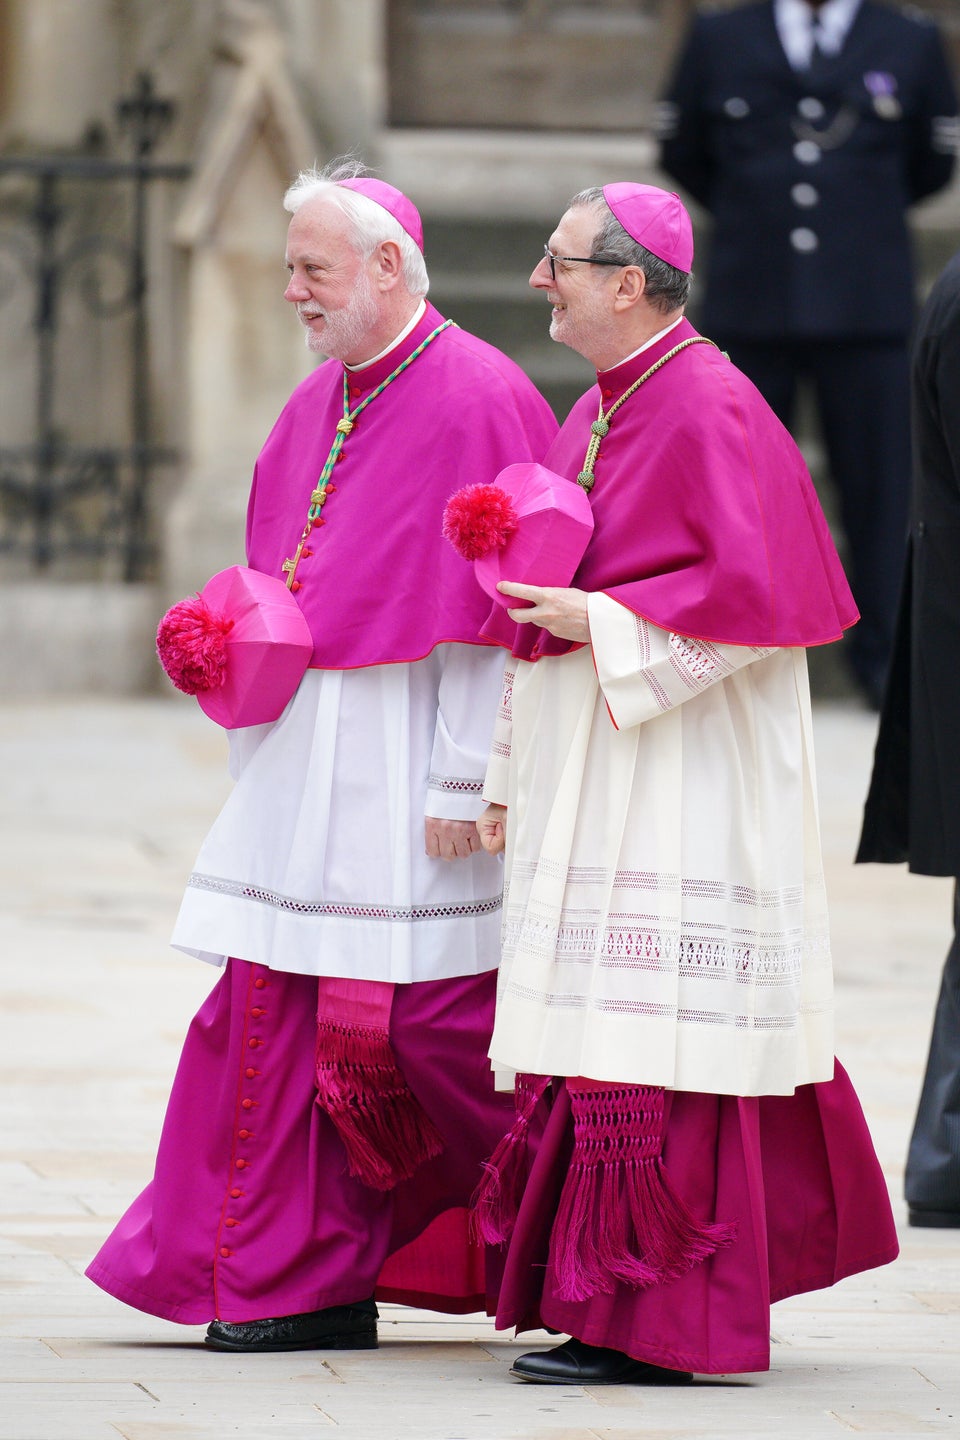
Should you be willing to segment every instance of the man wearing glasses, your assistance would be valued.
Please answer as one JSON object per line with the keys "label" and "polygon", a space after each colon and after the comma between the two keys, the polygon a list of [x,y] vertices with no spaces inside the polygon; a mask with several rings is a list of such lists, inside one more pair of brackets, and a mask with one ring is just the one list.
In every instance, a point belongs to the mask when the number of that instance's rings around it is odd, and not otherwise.
{"label": "man wearing glasses", "polygon": [[693,258],[691,221],[677,197],[649,185],[613,184],[575,196],[529,281],[552,305],[550,333],[596,367],[597,382],[574,407],[543,463],[589,492],[595,528],[570,589],[501,582],[500,591],[525,603],[486,623],[511,653],[484,792],[490,806],[478,825],[487,851],[506,850],[503,952],[491,1056],[498,1072],[517,1073],[518,1121],[493,1157],[475,1207],[485,1239],[509,1239],[497,1323],[523,1329],[539,1323],[572,1337],[551,1350],[519,1356],[512,1373],[534,1383],[682,1383],[694,1374],[768,1369],[770,1302],[892,1260],[898,1248],[885,1185],[853,1087],[834,1057],[830,952],[817,821],[805,646],[836,640],[857,614],[804,464],[792,440],[749,381],[683,318]]}

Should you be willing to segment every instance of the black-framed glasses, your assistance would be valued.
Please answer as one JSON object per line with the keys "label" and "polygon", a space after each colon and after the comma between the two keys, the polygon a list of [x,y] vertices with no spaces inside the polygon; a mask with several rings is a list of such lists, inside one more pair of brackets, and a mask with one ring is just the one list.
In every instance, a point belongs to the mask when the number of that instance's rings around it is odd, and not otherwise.
{"label": "black-framed glasses", "polygon": [[552,280],[556,279],[556,261],[561,261],[565,263],[586,263],[596,265],[623,267],[625,263],[613,259],[605,258],[561,256],[550,251],[549,246],[544,244],[544,256],[549,264]]}

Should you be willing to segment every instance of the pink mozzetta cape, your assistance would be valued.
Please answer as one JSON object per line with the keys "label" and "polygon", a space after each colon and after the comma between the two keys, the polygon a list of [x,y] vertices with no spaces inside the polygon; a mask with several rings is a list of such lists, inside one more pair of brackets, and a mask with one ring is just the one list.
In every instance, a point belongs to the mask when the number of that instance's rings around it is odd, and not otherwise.
{"label": "pink mozzetta cape", "polygon": [[[813,646],[836,640],[859,616],[805,464],[793,441],[750,382],[713,346],[698,342],[678,353],[621,405],[602,441],[591,497],[595,531],[571,585],[587,591],[602,591],[663,630],[720,643],[767,647]],[[597,378],[599,383],[577,402],[542,463],[576,482],[602,397],[605,412],[658,358],[697,333],[685,319],[655,346]],[[561,654],[579,647],[529,626],[515,626],[498,606],[482,630],[522,658]]]}
{"label": "pink mozzetta cape", "polygon": [[[447,498],[463,485],[492,480],[508,462],[540,459],[558,429],[550,408],[517,366],[493,347],[456,327],[449,327],[360,414],[335,466],[328,498],[298,566],[296,599],[310,626],[315,648],[309,665],[316,668],[344,669],[421,659],[443,641],[486,643],[478,633],[491,603],[474,579],[473,566],[458,555],[441,533]],[[268,438],[257,461],[248,512],[247,553],[251,567],[281,577],[283,560],[295,554],[311,498],[343,412],[343,365],[332,360],[320,365],[294,392]],[[378,386],[444,320],[430,304],[422,320],[400,345],[370,368],[348,375],[351,410]]]}

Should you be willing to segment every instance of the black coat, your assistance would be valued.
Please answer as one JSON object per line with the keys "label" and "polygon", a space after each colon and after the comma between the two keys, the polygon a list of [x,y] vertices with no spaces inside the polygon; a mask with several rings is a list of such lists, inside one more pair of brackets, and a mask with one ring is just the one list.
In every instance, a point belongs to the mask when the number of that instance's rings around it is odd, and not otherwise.
{"label": "black coat", "polygon": [[911,870],[924,874],[960,877],[960,251],[938,279],[920,318],[914,352],[912,380],[914,483],[906,578],[890,675],[882,714],[857,861],[908,862]]}
{"label": "black coat", "polygon": [[952,173],[957,99],[940,32],[928,19],[864,0],[839,55],[823,62],[816,78],[792,70],[775,27],[772,0],[729,11],[697,15],[658,114],[662,167],[714,216],[701,328],[719,337],[864,339],[907,336],[914,316],[912,260],[905,213],[911,203],[945,186]]}

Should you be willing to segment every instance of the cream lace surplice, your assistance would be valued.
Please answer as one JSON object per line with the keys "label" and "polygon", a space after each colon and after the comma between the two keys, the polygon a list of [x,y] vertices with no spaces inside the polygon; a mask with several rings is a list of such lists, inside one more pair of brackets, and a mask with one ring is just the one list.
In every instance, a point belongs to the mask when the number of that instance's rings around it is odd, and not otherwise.
{"label": "cream lace surplice", "polygon": [[806,656],[802,649],[759,649],[697,641],[658,629],[601,593],[588,597],[592,646],[535,663],[508,661],[484,797],[508,806],[503,945],[497,1019],[490,1052],[496,1070],[572,1076],[735,1095],[782,1094],[833,1075],[832,973],[818,825]]}

